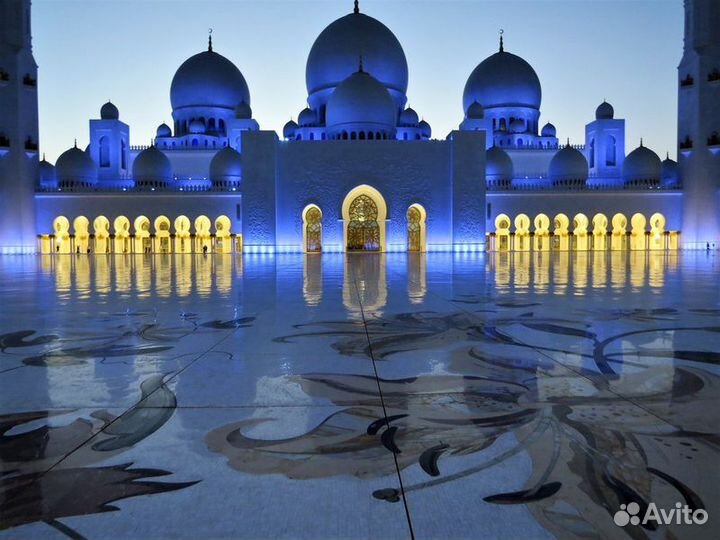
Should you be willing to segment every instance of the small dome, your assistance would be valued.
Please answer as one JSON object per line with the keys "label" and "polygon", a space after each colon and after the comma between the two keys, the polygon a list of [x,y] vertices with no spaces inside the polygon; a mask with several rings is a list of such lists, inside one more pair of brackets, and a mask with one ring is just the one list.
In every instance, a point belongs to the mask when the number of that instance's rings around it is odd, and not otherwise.
{"label": "small dome", "polygon": [[419,121],[419,117],[416,111],[409,107],[402,111],[400,115],[400,119],[399,124],[405,127],[414,127],[418,125]]}
{"label": "small dome", "polygon": [[613,106],[605,101],[602,102],[596,110],[596,120],[614,119],[614,110]]}
{"label": "small dome", "polygon": [[541,136],[544,137],[556,137],[557,133],[556,128],[552,123],[548,123],[543,126],[543,127],[541,131]]}
{"label": "small dome", "polygon": [[191,134],[204,134],[206,131],[205,125],[200,119],[195,119],[190,122],[188,129]]}
{"label": "small dome", "polygon": [[427,139],[431,138],[432,132],[431,126],[430,125],[427,121],[423,120],[421,120],[418,125],[419,128],[421,132],[422,137],[427,138]]}
{"label": "small dome", "polygon": [[509,183],[512,179],[514,175],[514,167],[511,157],[502,149],[493,145],[486,153],[486,180],[492,183],[501,182]]}
{"label": "small dome", "polygon": [[138,154],[133,163],[132,170],[133,178],[137,186],[148,185],[163,185],[171,182],[173,178],[173,173],[171,164],[167,156],[153,145],[145,149]]}
{"label": "small dome", "polygon": [[56,163],[56,172],[59,182],[63,185],[93,185],[97,182],[98,172],[97,166],[88,154],[75,146],[61,154]]}
{"label": "small dome", "polygon": [[379,21],[358,11],[337,19],[324,29],[316,39],[309,53],[306,66],[306,86],[313,106],[317,108],[327,102],[332,91],[345,80],[357,71],[358,59],[362,55],[364,68],[390,91],[399,111],[404,104],[408,83],[408,65],[402,46],[392,31]]}
{"label": "small dome", "polygon": [[215,154],[210,163],[210,178],[214,185],[219,186],[226,186],[230,184],[237,184],[241,181],[242,171],[241,155],[237,151],[230,147],[226,147]]}
{"label": "small dome", "polygon": [[101,107],[100,114],[101,119],[106,120],[119,120],[119,111],[115,105],[109,101]]}
{"label": "small dome", "polygon": [[355,131],[380,132],[387,136],[394,136],[397,119],[395,104],[386,88],[379,81],[369,74],[363,71],[359,71],[349,77],[336,88],[328,101],[326,114],[328,131],[331,135],[338,134],[344,130],[348,132]]}
{"label": "small dome", "polygon": [[300,127],[310,127],[316,125],[316,118],[315,114],[311,109],[307,107],[301,111],[298,117],[298,123]]}
{"label": "small dome", "polygon": [[234,110],[238,103],[243,102],[250,104],[250,98],[248,86],[240,70],[228,59],[212,50],[208,50],[192,56],[182,64],[173,77],[170,91],[171,103],[173,111],[187,107],[216,107]]}
{"label": "small dome", "polygon": [[295,137],[295,133],[298,128],[298,124],[294,120],[289,120],[283,128],[283,139],[292,139]]}
{"label": "small dome", "polygon": [[169,137],[172,135],[170,127],[167,124],[163,123],[158,126],[158,127],[156,131],[156,136],[159,137]]}
{"label": "small dome", "polygon": [[244,101],[240,101],[235,108],[235,117],[239,119],[252,119],[252,110],[249,104]]}
{"label": "small dome", "polygon": [[669,154],[662,163],[662,180],[664,185],[673,185],[678,183],[679,175],[678,165],[676,161],[669,159]]}
{"label": "small dome", "polygon": [[43,155],[43,160],[39,162],[39,177],[41,184],[55,184],[57,180],[56,172],[56,168],[52,164],[45,160]]}
{"label": "small dome", "polygon": [[521,119],[514,119],[510,124],[509,128],[511,133],[515,133],[517,134],[526,132],[526,126],[525,122]]}
{"label": "small dome", "polygon": [[641,140],[641,145],[626,157],[623,164],[623,179],[626,184],[655,184],[659,183],[662,173],[662,163],[656,153],[649,149],[643,146]]}
{"label": "small dome", "polygon": [[542,92],[539,78],[530,64],[520,57],[502,50],[482,61],[473,71],[464,87],[463,100],[464,109],[467,114],[471,105],[475,102],[481,103],[485,110],[496,107],[525,107],[538,110],[541,104]]}
{"label": "small dome", "polygon": [[484,119],[484,108],[478,101],[474,101],[467,110],[466,117],[469,119],[474,119],[478,120],[480,119]]}
{"label": "small dome", "polygon": [[553,184],[583,183],[588,179],[589,173],[589,166],[586,158],[580,151],[568,145],[557,152],[551,161],[549,167],[549,177]]}

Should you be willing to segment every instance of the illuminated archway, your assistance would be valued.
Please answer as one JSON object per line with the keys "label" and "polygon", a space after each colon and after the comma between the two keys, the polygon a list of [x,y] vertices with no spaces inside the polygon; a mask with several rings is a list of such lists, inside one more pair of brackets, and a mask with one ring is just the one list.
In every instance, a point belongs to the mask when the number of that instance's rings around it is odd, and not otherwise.
{"label": "illuminated archway", "polygon": [[171,224],[169,218],[162,215],[156,218],[154,222],[155,238],[155,251],[162,253],[171,253],[171,249],[170,228]]}
{"label": "illuminated archway", "polygon": [[556,250],[563,251],[569,251],[569,232],[568,230],[570,221],[567,215],[560,213],[555,216],[553,224],[554,225],[553,238],[553,246]]}
{"label": "illuminated archway", "polygon": [[114,242],[114,252],[122,254],[128,253],[131,251],[130,230],[130,220],[125,216],[118,216],[113,223],[115,237]]}
{"label": "illuminated archway", "polygon": [[592,222],[593,226],[592,236],[593,234],[593,251],[605,251],[607,248],[607,234],[608,220],[607,216],[601,213],[598,213],[593,216]]}
{"label": "illuminated archway", "polygon": [[644,215],[640,213],[635,213],[631,219],[631,232],[630,247],[632,251],[642,251],[647,249],[646,236],[646,229],[647,221]]}
{"label": "illuminated archway", "polygon": [[541,213],[536,216],[534,220],[534,251],[549,251],[550,249],[549,233],[550,221],[549,217],[545,214]]}
{"label": "illuminated archway", "polygon": [[94,252],[102,254],[108,253],[109,249],[108,240],[110,236],[110,223],[107,217],[100,215],[95,218],[93,222],[94,238]]}
{"label": "illuminated archway", "polygon": [[64,216],[58,216],[53,220],[54,240],[54,249],[56,253],[63,254],[67,254],[71,252],[71,241],[69,232],[70,224],[68,219]]}
{"label": "illuminated archway", "polygon": [[228,216],[224,215],[221,215],[216,218],[215,225],[216,251],[220,253],[233,253],[232,243],[231,229],[232,223]]}
{"label": "illuminated archway", "polygon": [[511,220],[509,216],[505,214],[499,214],[495,220],[495,249],[498,251],[510,251],[510,232]]}
{"label": "illuminated archway", "polygon": [[306,206],[302,213],[303,231],[303,248],[306,253],[320,253],[322,250],[322,212],[317,205],[311,204]]}
{"label": "illuminated archway", "polygon": [[579,213],[573,217],[573,227],[574,249],[577,251],[587,251],[589,246],[588,243],[588,233],[587,229],[589,224],[589,219],[585,214]]}
{"label": "illuminated archway", "polygon": [[198,252],[205,253],[211,252],[212,248],[211,225],[210,219],[206,215],[201,215],[195,219],[194,224],[196,239],[196,248]]}
{"label": "illuminated archway", "polygon": [[349,192],[345,198],[342,207],[342,213],[344,224],[344,243],[346,251],[385,251],[387,207],[384,199],[378,190],[368,185],[360,185]]}
{"label": "illuminated archway", "polygon": [[190,220],[187,216],[181,215],[174,220],[175,240],[175,252],[178,253],[187,254],[192,253],[191,230],[191,224]]}
{"label": "illuminated archway", "polygon": [[530,250],[530,237],[529,230],[531,221],[528,215],[521,213],[516,216],[514,222],[515,227],[514,246],[515,251],[525,252]]}
{"label": "illuminated archway", "polygon": [[90,223],[86,216],[77,216],[73,221],[73,226],[75,249],[75,253],[90,253],[89,242],[90,238],[89,227]]}
{"label": "illuminated archway", "polygon": [[408,209],[406,214],[407,224],[407,250],[410,252],[422,252],[426,251],[426,212],[423,206],[417,204],[413,204]]}
{"label": "illuminated archway", "polygon": [[612,226],[611,249],[614,250],[626,250],[627,228],[627,219],[625,215],[621,213],[616,213],[612,219]]}
{"label": "illuminated archway", "polygon": [[666,220],[663,214],[659,213],[654,213],[650,218],[649,222],[650,224],[650,238],[649,249],[654,250],[661,250],[666,249],[665,240],[665,230]]}
{"label": "illuminated archway", "polygon": [[145,216],[141,215],[136,218],[134,222],[134,247],[135,253],[150,253],[152,250],[150,234],[150,220]]}

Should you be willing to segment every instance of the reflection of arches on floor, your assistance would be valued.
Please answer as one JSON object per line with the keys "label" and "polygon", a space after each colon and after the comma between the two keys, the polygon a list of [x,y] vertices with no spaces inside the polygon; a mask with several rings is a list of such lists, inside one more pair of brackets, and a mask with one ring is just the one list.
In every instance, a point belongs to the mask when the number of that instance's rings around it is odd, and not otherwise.
{"label": "reflection of arches on floor", "polygon": [[666,220],[663,214],[659,213],[656,213],[651,216],[649,221],[650,225],[650,234],[649,249],[654,250],[661,250],[665,249],[665,228]]}
{"label": "reflection of arches on floor", "polygon": [[556,250],[563,251],[568,251],[569,247],[569,219],[567,215],[560,213],[555,216],[554,221],[553,242],[553,246]]}
{"label": "reflection of arches on floor", "polygon": [[134,235],[135,239],[134,243],[135,247],[135,253],[148,253],[152,250],[150,234],[150,220],[145,216],[140,215],[134,220]]}
{"label": "reflection of arches on floor", "polygon": [[88,218],[84,216],[77,216],[73,221],[73,228],[75,244],[75,253],[86,253],[90,252],[89,245],[90,236],[89,229],[90,224]]}
{"label": "reflection of arches on floor", "polygon": [[545,214],[541,213],[536,216],[534,220],[534,250],[539,251],[549,251],[550,249],[549,233],[550,221],[549,217]]}
{"label": "reflection of arches on floor", "polygon": [[130,220],[125,216],[118,216],[113,223],[115,237],[114,242],[114,252],[119,254],[128,253],[131,251],[130,232]]}
{"label": "reflection of arches on floor", "polygon": [[314,204],[308,204],[302,212],[303,232],[303,245],[305,253],[318,253],[322,251],[322,212],[318,206]]}
{"label": "reflection of arches on floor", "polygon": [[344,223],[344,244],[347,251],[385,251],[385,246],[387,207],[384,199],[378,190],[368,185],[360,185],[351,190],[345,197],[342,207],[342,215]]}
{"label": "reflection of arches on floor", "polygon": [[627,219],[625,215],[621,213],[616,213],[612,219],[612,225],[611,250],[626,250],[627,228]]}
{"label": "reflection of arches on floor", "polygon": [[530,223],[530,218],[526,214],[522,213],[516,216],[514,221],[515,229],[514,244],[515,242],[514,250],[522,252],[530,250],[530,237],[529,233]]}
{"label": "reflection of arches on floor", "polygon": [[577,251],[587,251],[589,246],[588,243],[588,233],[587,229],[589,224],[589,220],[585,214],[579,213],[573,217],[573,227],[574,249]]}
{"label": "reflection of arches on floor", "polygon": [[593,234],[593,251],[603,251],[607,249],[607,232],[608,220],[606,214],[598,213],[593,216],[592,222],[593,226],[592,236]]}
{"label": "reflection of arches on floor", "polygon": [[426,212],[423,206],[416,204],[412,204],[408,209],[406,216],[407,222],[407,249],[411,252],[422,252],[426,251]]}
{"label": "reflection of arches on floor", "polygon": [[93,222],[94,238],[94,253],[108,253],[109,249],[108,240],[110,236],[110,223],[107,217],[100,215],[95,218]]}
{"label": "reflection of arches on floor", "polygon": [[189,218],[183,214],[174,219],[175,243],[175,252],[187,254],[192,252],[191,232],[191,223]]}
{"label": "reflection of arches on floor", "polygon": [[635,213],[631,219],[631,230],[630,249],[633,251],[643,251],[647,248],[646,241],[646,226],[647,222],[645,216],[640,213]]}
{"label": "reflection of arches on floor", "polygon": [[206,215],[200,215],[195,220],[194,224],[196,239],[197,251],[201,253],[210,253],[212,249],[211,226],[211,221]]}
{"label": "reflection of arches on floor", "polygon": [[505,214],[499,214],[495,220],[495,229],[496,227],[495,236],[495,249],[498,251],[510,251],[510,234],[511,220],[509,216]]}
{"label": "reflection of arches on floor", "polygon": [[215,219],[215,229],[216,251],[220,253],[232,253],[233,249],[232,245],[231,228],[232,225],[229,217],[225,215],[221,215]]}
{"label": "reflection of arches on floor", "polygon": [[156,217],[154,222],[155,238],[155,245],[154,252],[169,253],[171,252],[170,237],[170,228],[171,224],[169,218],[163,215]]}
{"label": "reflection of arches on floor", "polygon": [[71,243],[69,231],[70,223],[68,219],[64,216],[58,216],[53,220],[54,240],[54,249],[56,253],[67,254],[71,252]]}

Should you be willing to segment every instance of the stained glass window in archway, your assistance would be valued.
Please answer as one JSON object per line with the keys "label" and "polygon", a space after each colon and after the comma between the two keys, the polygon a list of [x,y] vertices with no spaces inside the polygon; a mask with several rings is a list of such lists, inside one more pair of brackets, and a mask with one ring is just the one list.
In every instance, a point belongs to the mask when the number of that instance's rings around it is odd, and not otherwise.
{"label": "stained glass window in archway", "polygon": [[377,221],[378,217],[378,208],[375,202],[367,195],[360,195],[351,202],[349,209],[349,214],[350,220],[348,224],[347,235],[347,249],[355,251],[380,251],[380,229]]}
{"label": "stained glass window in archway", "polygon": [[411,206],[407,212],[408,240],[408,251],[414,252],[418,252],[422,250],[421,239],[421,224],[422,216],[420,211],[416,206]]}
{"label": "stained glass window in archway", "polygon": [[322,232],[322,215],[320,209],[316,207],[312,207],[305,213],[306,229],[306,252],[321,252],[322,248],[321,240]]}

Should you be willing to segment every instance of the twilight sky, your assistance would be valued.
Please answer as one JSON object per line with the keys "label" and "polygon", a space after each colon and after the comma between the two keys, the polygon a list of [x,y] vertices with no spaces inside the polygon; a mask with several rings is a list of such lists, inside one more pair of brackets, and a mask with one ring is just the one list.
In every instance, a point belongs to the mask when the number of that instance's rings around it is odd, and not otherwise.
{"label": "twilight sky", "polygon": [[[677,96],[676,68],[682,55],[683,0],[360,0],[361,11],[382,21],[396,34],[404,49],[409,65],[409,104],[432,125],[434,138],[443,138],[462,121],[462,93],[467,77],[478,63],[498,50],[498,29],[504,28],[506,49],[526,59],[537,71],[543,88],[541,123],[554,122],[561,140],[584,143],[584,125],[593,119],[596,106],[605,98],[615,106],[616,116],[627,120],[627,152],[635,148],[641,138],[664,159],[666,150],[675,155]],[[88,119],[99,117],[99,107],[110,98],[119,108],[121,120],[131,125],[131,144],[147,144],[162,121],[172,125],[169,90],[174,72],[187,57],[206,49],[208,28],[213,27],[214,50],[232,60],[245,75],[250,89],[254,116],[262,128],[278,131],[305,106],[305,60],[315,38],[331,21],[352,11],[352,0],[205,0],[201,1],[155,0],[33,0],[34,55],[39,66],[40,134],[41,149],[52,163],[77,138],[81,148],[88,144]]]}

